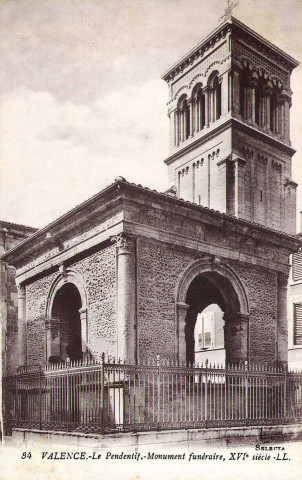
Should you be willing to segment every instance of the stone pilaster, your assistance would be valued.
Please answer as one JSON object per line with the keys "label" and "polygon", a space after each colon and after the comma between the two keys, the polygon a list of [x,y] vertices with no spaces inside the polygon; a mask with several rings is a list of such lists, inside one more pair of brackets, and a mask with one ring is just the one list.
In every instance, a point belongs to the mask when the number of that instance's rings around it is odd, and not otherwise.
{"label": "stone pilaster", "polygon": [[233,199],[230,197],[233,197],[233,186],[231,176],[231,171],[233,167],[229,157],[228,157],[216,163],[219,170],[219,188],[217,193],[215,194],[220,196],[219,203],[219,210],[225,213],[229,213],[233,214]]}
{"label": "stone pilaster", "polygon": [[190,137],[194,137],[195,125],[194,119],[195,107],[195,100],[196,99],[192,98],[188,101],[188,103],[190,110]]}
{"label": "stone pilaster", "polygon": [[117,356],[130,362],[135,362],[136,358],[136,337],[135,333],[136,325],[136,278],[135,255],[135,239],[128,234],[123,233],[110,239],[116,244],[117,260]]}
{"label": "stone pilaster", "polygon": [[18,360],[19,366],[25,366],[27,363],[27,337],[26,314],[26,291],[24,285],[18,285],[18,344]]}
{"label": "stone pilaster", "polygon": [[234,205],[235,215],[239,218],[245,218],[245,178],[244,180],[246,160],[238,157],[233,160],[234,164],[235,181],[234,184],[234,192],[235,196],[234,201]]}
{"label": "stone pilaster", "polygon": [[79,311],[81,323],[81,338],[82,350],[83,354],[86,354],[88,350],[88,331],[87,312],[87,308],[81,308]]}
{"label": "stone pilaster", "polygon": [[208,87],[206,87],[203,92],[204,92],[205,98],[205,127],[209,127],[210,121],[210,117],[209,106],[210,102],[209,95],[210,97],[210,92]]}
{"label": "stone pilaster", "polygon": [[177,306],[177,317],[178,339],[178,345],[177,360],[180,362],[186,362],[186,341],[185,334],[186,318],[189,307],[190,306],[184,303],[178,303]]}
{"label": "stone pilaster", "polygon": [[177,109],[175,109],[173,113],[174,123],[174,145],[171,146],[178,146],[179,144],[179,113]]}
{"label": "stone pilaster", "polygon": [[221,85],[221,115],[225,115],[228,113],[229,109],[229,72],[225,72],[221,79],[222,80]]}
{"label": "stone pilaster", "polygon": [[288,357],[288,329],[287,306],[287,294],[288,278],[288,274],[280,273],[279,271],[277,282],[277,353],[277,361],[279,364],[286,365]]}
{"label": "stone pilaster", "polygon": [[237,363],[247,361],[249,361],[249,316],[244,314],[236,313],[238,314],[226,315],[224,316],[225,322],[225,339],[226,359],[227,363]]}
{"label": "stone pilaster", "polygon": [[288,139],[290,138],[290,115],[291,101],[287,99],[285,102],[284,109],[284,134],[287,140]]}

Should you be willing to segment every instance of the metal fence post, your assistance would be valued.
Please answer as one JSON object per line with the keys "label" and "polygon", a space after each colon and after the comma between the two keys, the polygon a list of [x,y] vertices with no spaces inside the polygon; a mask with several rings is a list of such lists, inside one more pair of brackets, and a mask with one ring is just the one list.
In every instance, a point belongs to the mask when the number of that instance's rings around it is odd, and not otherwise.
{"label": "metal fence post", "polygon": [[205,428],[209,427],[208,426],[208,359],[206,359],[205,364]]}
{"label": "metal fence post", "polygon": [[285,365],[284,370],[284,396],[283,400],[284,410],[284,419],[287,419],[287,383],[288,379],[287,372],[287,365]]}
{"label": "metal fence post", "polygon": [[19,405],[18,398],[18,378],[16,377],[15,396],[16,396],[15,401],[15,410],[16,414],[15,415],[16,423],[18,426],[19,414],[19,408],[18,403]]}
{"label": "metal fence post", "polygon": [[70,408],[70,398],[69,379],[69,374],[70,358],[68,357],[66,361],[66,377],[67,389],[66,398],[67,416],[67,431],[69,431],[69,418],[70,412],[69,414]]}
{"label": "metal fence post", "polygon": [[39,371],[39,428],[41,431],[42,427],[42,395],[41,386],[42,388],[41,381],[41,371]]}
{"label": "metal fence post", "polygon": [[158,413],[157,417],[158,421],[158,430],[160,430],[160,369],[160,355],[157,355],[157,359],[158,375],[157,388],[158,398],[157,407]]}
{"label": "metal fence post", "polygon": [[245,423],[247,427],[248,425],[249,416],[248,411],[248,407],[249,401],[248,403],[249,391],[249,374],[248,365],[248,361],[245,361]]}
{"label": "metal fence post", "polygon": [[100,426],[101,432],[103,435],[104,431],[104,371],[105,355],[106,354],[102,353],[101,358],[101,382],[100,401]]}

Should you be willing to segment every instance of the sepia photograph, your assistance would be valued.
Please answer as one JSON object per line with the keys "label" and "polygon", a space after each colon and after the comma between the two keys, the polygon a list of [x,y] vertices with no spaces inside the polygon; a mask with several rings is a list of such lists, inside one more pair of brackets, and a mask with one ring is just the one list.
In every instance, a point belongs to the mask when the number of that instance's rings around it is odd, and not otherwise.
{"label": "sepia photograph", "polygon": [[137,479],[271,479],[298,480],[302,470],[302,65],[302,0],[37,0],[0,0],[0,194],[1,326],[1,424],[0,475],[2,480]]}

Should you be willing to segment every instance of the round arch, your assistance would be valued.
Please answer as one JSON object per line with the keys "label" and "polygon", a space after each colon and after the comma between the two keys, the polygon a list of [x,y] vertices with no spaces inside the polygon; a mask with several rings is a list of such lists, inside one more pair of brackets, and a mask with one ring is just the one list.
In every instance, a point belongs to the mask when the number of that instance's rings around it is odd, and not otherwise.
{"label": "round arch", "polygon": [[57,292],[61,287],[67,283],[71,283],[75,285],[79,292],[81,299],[82,305],[82,309],[87,309],[88,305],[87,298],[87,294],[85,284],[80,274],[72,269],[67,268],[64,272],[59,274],[52,283],[47,296],[46,311],[46,319],[51,318],[52,307],[55,296]]}
{"label": "round arch", "polygon": [[[74,270],[67,268],[61,268],[60,272],[52,283],[48,293],[46,305],[45,319],[46,341],[46,360],[54,362],[64,360],[68,356],[72,359],[80,359],[87,351],[88,334],[87,319],[87,309],[88,305],[86,288],[83,279],[79,273]],[[70,354],[64,347],[64,337],[66,337],[66,329],[68,325],[68,336],[74,337],[73,331],[77,330],[78,332],[75,337],[76,345]],[[72,318],[76,323],[69,325]],[[62,307],[65,312],[63,315],[62,311]]]}
{"label": "round arch", "polygon": [[240,314],[249,315],[249,305],[247,296],[243,285],[240,279],[234,270],[229,266],[221,262],[217,258],[208,257],[208,258],[195,261],[183,272],[178,282],[176,290],[176,304],[182,303],[185,304],[187,292],[192,282],[197,276],[210,272],[215,272],[228,280],[233,287],[238,297],[240,308]]}
{"label": "round arch", "polygon": [[205,83],[208,87],[212,87],[213,85],[214,80],[218,77],[219,78],[221,74],[218,69],[216,62],[213,63],[208,69],[205,76]]}
{"label": "round arch", "polygon": [[248,360],[249,354],[249,302],[244,286],[236,272],[228,265],[213,257],[207,257],[194,262],[182,273],[177,284],[175,293],[176,305],[176,325],[178,350],[177,355],[177,360],[191,362],[194,357],[194,345],[188,343],[194,332],[197,317],[206,307],[212,303],[218,304],[224,313],[224,332],[226,355],[226,362],[238,362]]}

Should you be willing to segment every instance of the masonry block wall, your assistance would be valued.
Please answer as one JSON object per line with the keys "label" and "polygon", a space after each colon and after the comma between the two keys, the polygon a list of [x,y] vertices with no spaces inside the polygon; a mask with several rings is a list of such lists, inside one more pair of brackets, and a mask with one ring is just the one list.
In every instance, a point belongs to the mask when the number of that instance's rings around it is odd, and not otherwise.
{"label": "masonry block wall", "polygon": [[148,241],[140,238],[138,248],[137,283],[138,287],[137,308],[138,350],[138,358],[142,360],[155,359],[158,354],[171,361],[175,361],[176,347],[175,300],[175,291],[179,275],[185,270],[187,266],[198,257],[194,254],[176,249],[163,244]]}
{"label": "masonry block wall", "polygon": [[[138,251],[138,305],[137,314],[139,359],[144,360],[155,357],[159,354],[171,361],[175,360],[177,331],[175,311],[175,300],[176,286],[180,276],[190,264],[203,256],[197,253],[190,253],[174,247],[145,240],[140,240]],[[240,263],[229,260],[227,262],[238,275],[246,290],[250,307],[249,341],[250,361],[258,364],[272,364],[276,358],[277,310],[277,296],[276,273],[263,268]]]}
{"label": "masonry block wall", "polygon": [[[88,324],[88,348],[91,354],[98,357],[104,352],[116,357],[116,260],[115,247],[111,245],[70,264],[71,268],[80,274],[86,287],[88,304],[87,318]],[[52,284],[58,275],[58,270],[33,281],[26,285],[27,325],[27,360],[29,365],[45,364],[46,359],[46,337],[45,326],[47,298]]]}

